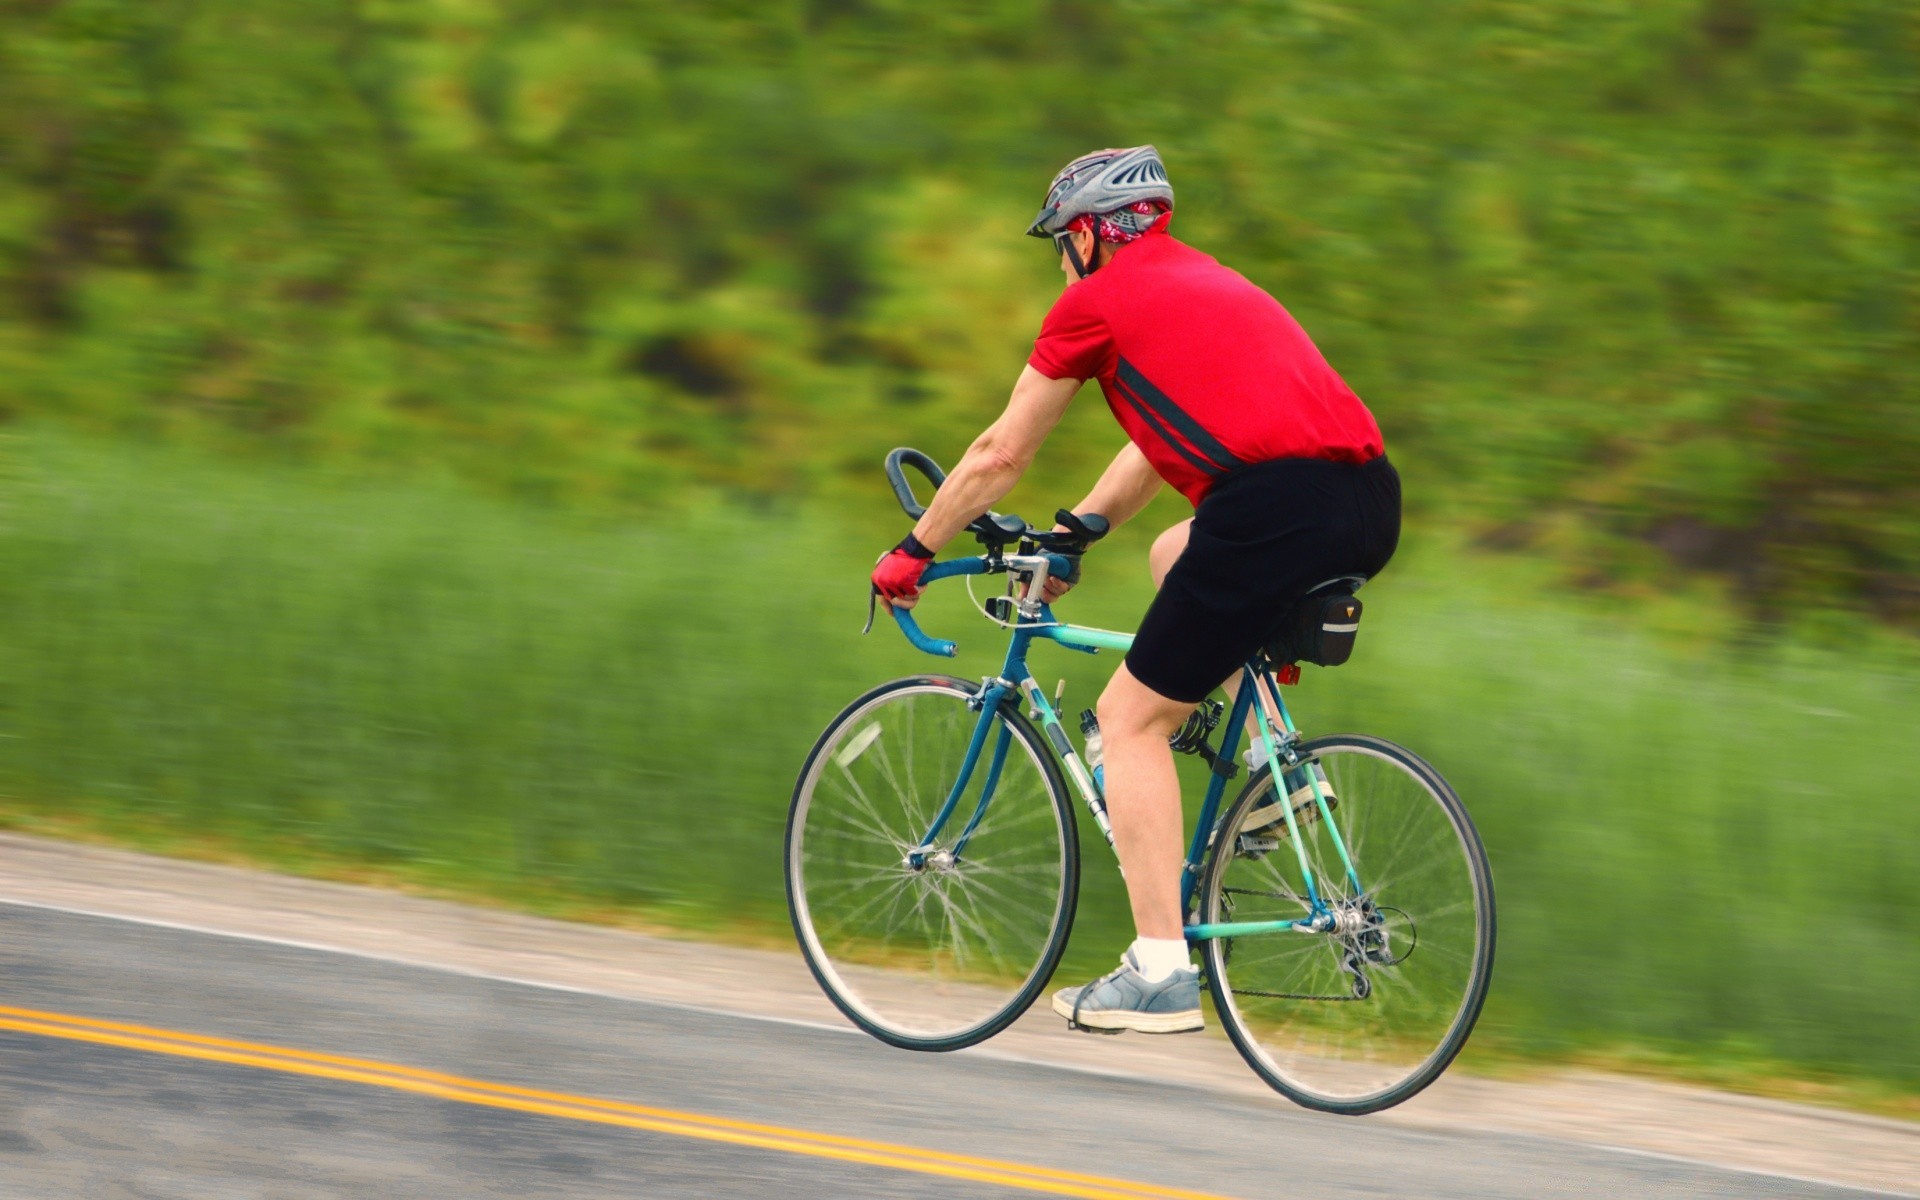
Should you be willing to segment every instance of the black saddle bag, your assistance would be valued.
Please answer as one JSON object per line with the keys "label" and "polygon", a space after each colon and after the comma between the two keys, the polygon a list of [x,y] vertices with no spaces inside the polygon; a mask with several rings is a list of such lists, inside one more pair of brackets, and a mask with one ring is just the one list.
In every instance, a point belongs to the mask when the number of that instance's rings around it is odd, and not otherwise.
{"label": "black saddle bag", "polygon": [[1311,593],[1295,604],[1283,619],[1267,648],[1268,657],[1277,665],[1302,662],[1323,666],[1344,664],[1351,656],[1362,611],[1362,604],[1349,590]]}

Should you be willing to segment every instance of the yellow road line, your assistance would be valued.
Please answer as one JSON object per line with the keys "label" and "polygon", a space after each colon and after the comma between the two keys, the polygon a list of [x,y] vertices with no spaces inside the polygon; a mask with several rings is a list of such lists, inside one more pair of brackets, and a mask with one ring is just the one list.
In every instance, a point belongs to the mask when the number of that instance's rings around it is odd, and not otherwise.
{"label": "yellow road line", "polygon": [[1091,1200],[1226,1200],[1209,1194],[901,1145],[471,1079],[402,1065],[37,1010],[0,1006],[0,1029],[375,1086],[460,1102],[946,1177]]}

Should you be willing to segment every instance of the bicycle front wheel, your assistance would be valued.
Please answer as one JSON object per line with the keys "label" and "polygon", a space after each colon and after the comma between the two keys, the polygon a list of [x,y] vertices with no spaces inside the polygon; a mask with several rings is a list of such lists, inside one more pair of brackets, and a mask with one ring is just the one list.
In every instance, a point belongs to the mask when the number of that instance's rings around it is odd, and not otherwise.
{"label": "bicycle front wheel", "polygon": [[967,789],[936,836],[926,837],[957,780],[981,714],[970,706],[978,687],[947,676],[895,680],[862,696],[835,718],[813,748],[796,785],[786,835],[787,892],[794,929],[813,975],[841,1012],[870,1034],[897,1047],[936,1051],[959,1049],[990,1037],[1019,1017],[1045,987],[1065,947],[1077,897],[1078,851],[1074,813],[1057,765],[1034,726],[1011,704],[996,710]]}
{"label": "bicycle front wheel", "polygon": [[1403,1102],[1437,1078],[1462,1048],[1480,1012],[1492,970],[1495,924],[1491,875],[1479,837],[1458,798],[1437,772],[1410,752],[1376,737],[1335,736],[1304,743],[1300,752],[1323,769],[1332,798],[1330,823],[1311,800],[1294,800],[1301,849],[1314,884],[1311,892],[1285,822],[1241,834],[1246,815],[1274,796],[1274,778],[1265,768],[1254,776],[1222,822],[1203,883],[1201,918],[1208,923],[1300,920],[1313,916],[1315,892],[1333,927],[1323,932],[1266,932],[1207,941],[1204,950],[1215,1007],[1242,1057],[1273,1087],[1304,1107],[1360,1115]]}

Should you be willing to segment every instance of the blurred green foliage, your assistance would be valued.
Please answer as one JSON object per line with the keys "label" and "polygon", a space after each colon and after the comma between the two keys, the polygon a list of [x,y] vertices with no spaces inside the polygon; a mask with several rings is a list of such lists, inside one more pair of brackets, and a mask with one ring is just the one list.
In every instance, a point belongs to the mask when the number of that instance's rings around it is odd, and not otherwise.
{"label": "blurred green foliage", "polygon": [[[860,639],[866,537],[824,521],[713,505],[647,525],[486,501],[456,489],[294,476],[39,435],[0,439],[0,818],[52,815],[124,839],[171,833],[163,848],[207,843],[277,863],[370,864],[398,877],[534,903],[556,897],[690,925],[786,935],[779,846],[792,784],[810,743],[840,707],[881,679],[932,669],[977,679],[997,667],[1005,636],[970,611],[959,582],[937,586],[918,610],[929,631],[961,641],[955,664],[918,655],[886,624]],[[1625,1045],[1851,1072],[1912,1088],[1920,1079],[1912,986],[1919,973],[1916,777],[1920,777],[1920,654],[1906,637],[1869,631],[1845,658],[1788,638],[1739,651],[1619,629],[1510,559],[1465,569],[1457,548],[1429,540],[1368,588],[1368,625],[1350,667],[1309,673],[1293,704],[1309,734],[1361,729],[1405,741],[1453,780],[1486,838],[1499,892],[1501,941],[1495,985],[1475,1046],[1547,1055]],[[1104,971],[1132,933],[1113,856],[1083,818],[1084,898],[1064,975]],[[1127,527],[1096,551],[1063,616],[1132,628],[1150,596],[1140,561],[1151,528]],[[1046,682],[1065,675],[1069,712],[1093,700],[1115,662],[1039,647],[1032,665]],[[1197,808],[1204,772],[1186,758],[1187,802]],[[1678,605],[1673,633],[1718,616]]]}
{"label": "blurred green foliage", "polygon": [[[1359,5],[1320,0],[1094,0],[936,5],[887,0],[632,5],[602,0],[0,0],[0,413],[53,416],[78,427],[246,446],[272,454],[446,470],[523,494],[589,504],[658,500],[698,480],[774,497],[832,488],[891,444],[918,443],[948,460],[997,407],[1058,281],[1044,247],[1018,236],[1053,168],[1089,146],[1156,141],[1180,190],[1179,234],[1243,270],[1290,305],[1379,414],[1421,506],[1467,521],[1492,545],[1536,548],[1585,581],[1660,581],[1676,565],[1715,572],[1761,617],[1835,599],[1920,622],[1920,8],[1900,0],[1389,0]],[[1077,472],[1111,451],[1118,434],[1085,421],[1065,432],[1055,462]]]}

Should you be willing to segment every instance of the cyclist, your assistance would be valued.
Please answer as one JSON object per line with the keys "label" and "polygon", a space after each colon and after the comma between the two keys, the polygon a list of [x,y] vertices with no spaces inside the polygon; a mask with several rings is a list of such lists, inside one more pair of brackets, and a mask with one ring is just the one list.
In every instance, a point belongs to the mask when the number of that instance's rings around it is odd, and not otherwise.
{"label": "cyclist", "polygon": [[[912,606],[928,559],[1013,488],[1085,380],[1096,379],[1129,440],[1074,512],[1102,514],[1113,527],[1133,518],[1168,482],[1195,505],[1195,514],[1159,535],[1148,561],[1157,590],[1132,646],[1096,705],[1105,745],[1106,798],[1137,934],[1116,970],[1084,987],[1061,989],[1052,1006],[1078,1026],[1174,1033],[1203,1028],[1197,976],[1184,935],[1179,884],[1183,859],[1180,794],[1169,738],[1192,710],[1270,638],[1285,610],[1316,584],[1343,574],[1376,575],[1399,540],[1400,487],[1374,419],[1281,304],[1246,278],[1167,234],[1175,198],[1158,152],[1149,146],[1096,151],[1073,160],[1056,175],[1028,234],[1055,242],[1067,285],[1045,320],[1004,413],[973,442],[909,535],[877,563],[871,585],[890,605]],[[1046,582],[1049,601],[1063,595],[1080,574],[1077,559],[1071,575]]]}

